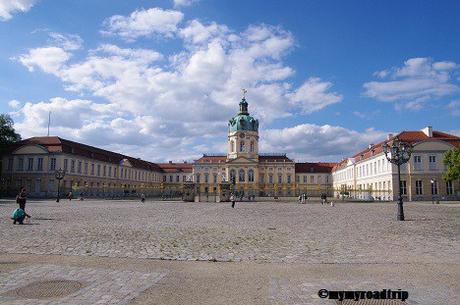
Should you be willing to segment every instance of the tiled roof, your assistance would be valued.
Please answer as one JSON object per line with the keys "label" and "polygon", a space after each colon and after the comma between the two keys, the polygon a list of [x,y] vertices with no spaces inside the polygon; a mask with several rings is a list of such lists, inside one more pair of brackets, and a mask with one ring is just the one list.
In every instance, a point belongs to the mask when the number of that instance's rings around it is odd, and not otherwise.
{"label": "tiled roof", "polygon": [[323,162],[311,163],[306,162],[304,163],[296,163],[295,166],[295,172],[298,173],[331,173],[333,167],[338,163],[327,163]]}
{"label": "tiled roof", "polygon": [[195,160],[195,162],[200,163],[210,163],[225,162],[227,158],[227,156],[225,155],[208,155],[204,154],[202,157],[197,160]]}
{"label": "tiled roof", "polygon": [[10,152],[24,145],[36,144],[45,147],[50,153],[65,153],[72,154],[108,163],[119,164],[122,160],[127,159],[135,169],[136,168],[161,172],[160,168],[157,164],[106,150],[60,138],[55,136],[49,137],[34,137],[20,141],[11,145]]}
{"label": "tiled roof", "polygon": [[289,158],[284,154],[276,155],[265,155],[261,154],[260,156],[259,154],[259,161],[262,162],[295,162]]}
{"label": "tiled roof", "polygon": [[[407,142],[413,144],[424,141],[431,140],[438,140],[447,142],[456,147],[460,148],[460,137],[442,132],[438,131],[432,131],[432,137],[427,136],[423,131],[403,131],[398,134],[394,136],[391,136],[388,140],[384,140],[376,144],[372,144],[366,149],[359,152],[352,157],[357,161],[365,160],[370,158],[375,155],[379,154],[383,152],[383,144],[388,141],[390,145],[397,136],[401,141]],[[335,171],[345,167],[349,159],[344,159],[336,165],[332,170]]]}
{"label": "tiled roof", "polygon": [[190,163],[173,163],[169,162],[171,163],[159,163],[158,166],[166,173],[192,173],[192,164]]}

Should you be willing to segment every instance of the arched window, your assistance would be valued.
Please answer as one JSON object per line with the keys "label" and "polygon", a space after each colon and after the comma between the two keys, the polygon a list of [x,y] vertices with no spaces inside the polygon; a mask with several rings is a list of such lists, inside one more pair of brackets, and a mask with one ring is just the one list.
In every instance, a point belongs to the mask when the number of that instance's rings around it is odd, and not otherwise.
{"label": "arched window", "polygon": [[244,152],[244,147],[245,143],[246,142],[242,141],[240,143],[240,152]]}
{"label": "arched window", "polygon": [[234,181],[234,180],[236,176],[236,171],[233,169],[231,169],[230,172],[230,182]]}
{"label": "arched window", "polygon": [[250,152],[254,152],[254,141],[251,141],[250,144]]}
{"label": "arched window", "polygon": [[254,182],[254,172],[251,168],[248,172],[248,181],[250,182]]}
{"label": "arched window", "polygon": [[240,169],[239,172],[239,180],[240,182],[244,182],[245,180],[245,171],[242,169]]}
{"label": "arched window", "polygon": [[235,151],[235,143],[232,139],[232,141],[230,141],[230,151],[233,152]]}

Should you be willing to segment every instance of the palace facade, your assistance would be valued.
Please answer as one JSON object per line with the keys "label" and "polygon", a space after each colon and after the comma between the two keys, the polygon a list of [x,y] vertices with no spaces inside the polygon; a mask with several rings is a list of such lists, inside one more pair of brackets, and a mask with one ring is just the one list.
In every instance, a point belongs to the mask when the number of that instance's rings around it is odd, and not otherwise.
{"label": "palace facade", "polygon": [[[228,199],[228,190],[243,196],[292,197],[304,193],[314,197],[326,192],[330,196],[363,199],[393,200],[397,198],[397,168],[386,160],[382,148],[383,142],[394,140],[393,134],[378,144],[370,144],[368,148],[338,163],[325,162],[307,163],[296,162],[283,153],[259,153],[259,121],[249,114],[247,101],[243,95],[237,114],[228,123],[227,152],[220,154],[206,154],[193,162],[169,163],[155,163],[56,137],[34,137],[12,144],[0,159],[0,191],[12,195],[23,185],[32,197],[53,197],[57,195],[58,182],[55,177],[56,170],[63,169],[66,174],[60,185],[63,194],[72,190],[75,195],[90,197],[117,197],[143,193],[149,196],[181,196],[186,193],[198,200],[216,201]],[[446,168],[442,162],[443,155],[447,150],[460,147],[460,138],[440,131],[433,131],[430,126],[419,131],[404,131],[395,136],[412,144],[414,149],[410,162],[402,167],[401,189],[408,200],[426,200],[435,197],[442,199],[460,199],[460,181],[445,181],[441,178]]]}

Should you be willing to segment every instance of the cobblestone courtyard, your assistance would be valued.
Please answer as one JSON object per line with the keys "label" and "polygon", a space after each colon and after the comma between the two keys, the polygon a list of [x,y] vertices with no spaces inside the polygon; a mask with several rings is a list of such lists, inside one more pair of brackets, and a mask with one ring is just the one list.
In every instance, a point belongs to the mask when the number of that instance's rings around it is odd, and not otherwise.
{"label": "cobblestone courtyard", "polygon": [[334,207],[312,204],[302,205],[291,203],[237,203],[236,209],[232,209],[229,204],[219,203],[147,202],[143,204],[133,201],[63,201],[59,204],[51,201],[43,202],[30,202],[27,207],[29,213],[33,216],[29,225],[14,226],[8,218],[15,204],[1,204],[0,216],[4,219],[0,224],[0,252],[10,253],[50,254],[142,258],[153,258],[189,260],[290,262],[325,263],[359,263],[458,262],[460,251],[458,236],[460,225],[460,205],[406,204],[406,222],[395,221],[396,206],[390,203],[374,204],[350,203],[338,204]]}
{"label": "cobblestone courtyard", "polygon": [[[409,304],[457,304],[458,288],[460,253],[458,238],[460,231],[460,204],[409,203],[405,205],[406,222],[395,221],[396,206],[392,203],[337,203],[335,207],[314,203],[303,205],[292,203],[237,203],[235,210],[227,203],[140,202],[134,201],[63,201],[59,203],[52,201],[30,201],[27,206],[28,213],[32,215],[30,223],[21,226],[12,224],[9,215],[16,206],[13,202],[1,201],[0,209],[0,305],[23,304],[67,304],[71,305],[100,304],[334,304],[317,298],[317,289],[368,289],[399,288],[410,290]],[[15,297],[14,292],[43,279],[52,280],[79,280],[85,286],[75,294],[55,299],[26,299]],[[213,262],[232,262],[223,264]]]}

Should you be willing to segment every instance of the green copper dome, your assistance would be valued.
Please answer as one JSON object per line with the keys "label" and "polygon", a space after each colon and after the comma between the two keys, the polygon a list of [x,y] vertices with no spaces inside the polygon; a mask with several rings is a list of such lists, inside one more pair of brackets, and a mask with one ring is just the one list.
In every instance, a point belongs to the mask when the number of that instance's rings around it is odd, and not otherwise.
{"label": "green copper dome", "polygon": [[249,115],[248,108],[248,104],[245,98],[243,96],[243,98],[239,104],[240,108],[240,110],[238,114],[231,119],[229,121],[229,131],[232,132],[243,130],[248,131],[258,131],[258,124],[259,126],[258,120],[254,119],[253,117]]}

